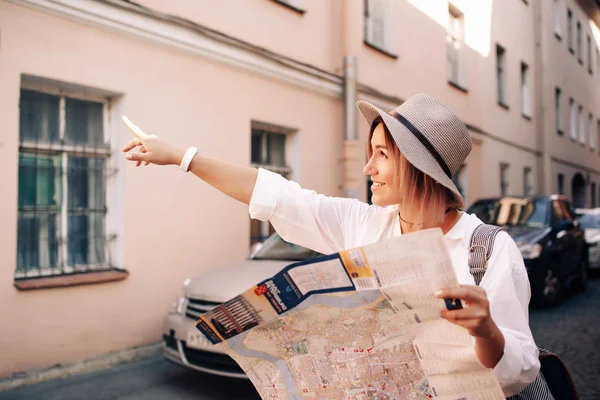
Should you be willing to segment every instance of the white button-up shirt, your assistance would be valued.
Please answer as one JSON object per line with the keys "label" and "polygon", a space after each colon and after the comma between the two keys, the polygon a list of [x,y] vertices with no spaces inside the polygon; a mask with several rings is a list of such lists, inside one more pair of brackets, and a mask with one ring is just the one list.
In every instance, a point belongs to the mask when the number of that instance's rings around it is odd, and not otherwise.
{"label": "white button-up shirt", "polygon": [[[270,222],[284,240],[326,254],[366,245],[402,234],[397,207],[380,207],[366,204],[355,199],[328,197],[302,188],[297,184],[267,170],[259,169],[257,181],[251,198],[249,211],[252,218]],[[535,379],[540,367],[537,348],[529,327],[528,306],[530,298],[530,287],[528,277],[520,251],[510,236],[501,231],[496,237],[492,254],[488,262],[486,274],[479,285],[485,289],[489,301],[491,317],[504,335],[505,343],[503,357],[493,369],[506,397],[514,395]],[[468,261],[468,252],[470,237],[474,229],[482,222],[476,216],[463,213],[460,219],[445,236],[446,242],[459,283],[474,285],[474,279],[469,270]]]}

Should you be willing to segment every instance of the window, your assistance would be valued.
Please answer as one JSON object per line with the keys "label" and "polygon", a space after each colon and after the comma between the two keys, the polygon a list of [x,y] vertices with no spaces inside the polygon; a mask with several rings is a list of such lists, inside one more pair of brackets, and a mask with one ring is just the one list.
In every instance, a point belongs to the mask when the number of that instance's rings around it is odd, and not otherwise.
{"label": "window", "polygon": [[582,27],[580,22],[578,20],[577,25],[577,56],[579,63],[583,64],[582,57]]}
{"label": "window", "polygon": [[584,115],[583,108],[580,104],[578,108],[579,129],[579,137],[581,144],[585,144],[586,140],[585,125],[585,119]]}
{"label": "window", "polygon": [[560,39],[561,37],[561,23],[560,18],[561,14],[560,9],[560,0],[554,0],[554,32],[557,38]]}
{"label": "window", "polygon": [[[251,165],[254,167],[267,169],[280,174],[284,177],[289,179],[292,170],[286,164],[286,132],[280,131],[269,127],[265,124],[253,123],[251,134]],[[252,219],[250,237],[252,245],[258,242],[262,242],[275,231],[268,221],[261,221]]]}
{"label": "window", "polygon": [[364,14],[365,42],[370,45],[376,48],[392,55],[394,54],[394,37],[395,39],[394,24],[392,19],[392,8],[393,4],[392,0],[365,0],[364,9]]}
{"label": "window", "polygon": [[574,99],[571,97],[569,100],[569,112],[570,134],[570,138],[575,140],[577,136],[577,131],[576,133],[577,128],[576,119],[576,112]]}
{"label": "window", "polygon": [[496,59],[497,81],[497,91],[498,103],[505,106],[506,104],[505,81],[505,50],[500,45],[496,45]]}
{"label": "window", "polygon": [[587,50],[588,68],[588,72],[591,74],[593,74],[592,65],[592,46],[591,39],[590,35],[587,35]]}
{"label": "window", "polygon": [[108,138],[105,131],[105,118],[109,105],[109,99],[94,99],[61,95],[58,90],[39,91],[31,89],[25,84],[20,93],[20,137],[18,187],[17,262],[15,278],[23,278],[65,274],[111,268],[110,242],[114,239],[107,236],[107,208],[106,201],[107,179],[115,174],[108,171],[108,160],[111,154]]}
{"label": "window", "polygon": [[595,149],[595,142],[594,123],[594,118],[592,114],[593,113],[589,113],[589,120],[588,127],[589,131],[590,149],[593,150]]}
{"label": "window", "polygon": [[570,52],[574,54],[573,25],[573,16],[572,12],[568,7],[567,12],[567,25],[568,33],[567,31],[568,37],[568,47]]}
{"label": "window", "polygon": [[530,87],[529,68],[526,63],[521,63],[521,95],[522,111],[522,115],[526,117],[531,117],[531,102]]}
{"label": "window", "polygon": [[500,166],[500,194],[502,197],[508,195],[509,186],[508,179],[508,172],[509,164],[505,163],[501,163]]}
{"label": "window", "polygon": [[531,174],[532,169],[529,167],[525,167],[523,173],[523,183],[524,187],[523,188],[523,194],[526,198],[527,197],[532,195]]}
{"label": "window", "polygon": [[558,194],[564,195],[564,175],[562,174],[558,174],[557,178],[557,186]]}
{"label": "window", "polygon": [[596,185],[595,183],[591,183],[591,207],[594,208],[596,207]]}
{"label": "window", "polygon": [[449,5],[448,23],[447,32],[447,46],[448,68],[448,78],[449,82],[462,88],[466,88],[466,64],[463,58],[464,19],[462,14],[457,9],[451,5]]}
{"label": "window", "polygon": [[557,133],[560,135],[563,135],[562,117],[561,104],[561,93],[562,95],[561,89],[557,87],[556,89],[555,87],[555,120]]}
{"label": "window", "polygon": [[597,76],[600,77],[600,51],[597,47],[596,49],[596,66]]}

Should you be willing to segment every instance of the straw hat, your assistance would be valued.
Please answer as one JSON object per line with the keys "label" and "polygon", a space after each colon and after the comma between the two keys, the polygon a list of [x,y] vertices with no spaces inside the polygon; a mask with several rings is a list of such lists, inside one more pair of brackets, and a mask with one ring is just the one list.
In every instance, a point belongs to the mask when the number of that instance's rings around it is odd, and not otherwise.
{"label": "straw hat", "polygon": [[357,101],[357,106],[370,125],[379,115],[388,129],[403,156],[415,167],[432,178],[437,182],[450,190],[459,208],[464,208],[464,199],[451,179],[462,165],[472,149],[472,141],[465,125],[451,109],[429,95],[418,94],[409,98],[401,105],[388,113],[365,101]]}

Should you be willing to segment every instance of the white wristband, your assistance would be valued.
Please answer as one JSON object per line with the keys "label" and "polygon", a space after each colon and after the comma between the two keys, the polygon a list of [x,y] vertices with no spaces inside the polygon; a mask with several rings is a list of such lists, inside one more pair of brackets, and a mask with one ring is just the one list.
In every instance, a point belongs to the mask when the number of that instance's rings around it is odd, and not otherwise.
{"label": "white wristband", "polygon": [[189,166],[194,156],[198,153],[198,149],[195,147],[189,147],[186,152],[180,164],[180,169],[185,172],[188,172],[189,168]]}

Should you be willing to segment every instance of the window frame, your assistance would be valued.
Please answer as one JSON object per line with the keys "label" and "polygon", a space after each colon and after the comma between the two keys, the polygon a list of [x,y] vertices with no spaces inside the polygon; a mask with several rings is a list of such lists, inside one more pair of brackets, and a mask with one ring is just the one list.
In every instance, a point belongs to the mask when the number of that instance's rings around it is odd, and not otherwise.
{"label": "window frame", "polygon": [[585,145],[586,143],[586,136],[585,127],[586,123],[585,118],[585,114],[583,106],[580,104],[578,107],[577,111],[578,123],[578,134],[581,145]]}
{"label": "window frame", "polygon": [[580,21],[577,21],[576,26],[577,38],[577,59],[580,64],[583,65],[583,44],[582,29],[582,25]]}
{"label": "window frame", "polygon": [[501,106],[508,109],[508,106],[506,101],[507,97],[506,88],[506,50],[500,44],[496,44],[496,72],[497,94],[497,103]]}
{"label": "window frame", "polygon": [[564,184],[565,178],[564,174],[560,173],[558,173],[557,176],[557,190],[558,194],[563,195],[564,195]]}
{"label": "window frame", "polygon": [[[256,121],[252,121],[250,132],[250,165],[254,168],[262,168],[279,174],[289,180],[292,174],[292,169],[289,165],[287,154],[290,137],[295,131],[291,129],[276,126],[269,124]],[[272,234],[274,230],[268,221],[250,220],[249,242],[251,246],[263,241]],[[280,135],[284,137],[283,144],[283,165],[277,165],[266,162],[269,159],[267,142],[270,135]],[[259,134],[261,139],[261,158],[258,162],[253,159],[252,154],[252,143],[255,132]],[[253,233],[256,230],[260,231],[260,236],[254,236]]]}
{"label": "window frame", "polygon": [[573,97],[569,97],[569,133],[570,139],[575,140],[577,139],[577,113],[575,101]]}
{"label": "window frame", "polygon": [[531,177],[532,171],[533,171],[531,167],[526,166],[523,170],[523,193],[524,197],[529,197],[531,196],[533,192],[532,191],[533,187],[531,184]]}
{"label": "window frame", "polygon": [[[395,36],[395,26],[391,15],[394,12],[393,1],[387,0],[364,0],[363,3],[363,41],[365,45],[385,55],[394,59],[398,58],[395,48],[396,47]],[[381,39],[382,43],[377,43],[373,36],[374,26],[374,22],[381,22]],[[373,11],[376,3],[385,9],[385,11],[380,10],[382,15],[378,16]],[[377,20],[375,17],[381,17]]]}
{"label": "window frame", "polygon": [[532,105],[531,87],[530,80],[531,82],[530,74],[530,70],[529,66],[525,62],[521,62],[521,66],[520,70],[521,74],[521,112],[523,117],[530,120],[532,117],[532,111],[531,113]]}
{"label": "window frame", "polygon": [[509,190],[508,192],[509,184],[509,179],[507,179],[508,171],[510,166],[509,164],[504,162],[500,162],[500,196],[503,197],[509,196]]}
{"label": "window frame", "polygon": [[555,121],[557,133],[562,136],[563,134],[564,136],[563,125],[563,119],[561,105],[562,95],[562,91],[559,87],[555,87]]}
{"label": "window frame", "polygon": [[567,23],[568,47],[569,51],[573,54],[575,54],[574,44],[573,23],[573,15],[572,11],[568,6],[567,9]]}
{"label": "window frame", "polygon": [[554,31],[555,37],[559,40],[563,39],[562,38],[561,27],[561,18],[560,18],[562,14],[560,10],[561,10],[561,7],[560,0],[554,0],[553,4],[554,4],[553,12],[554,16]]}
{"label": "window frame", "polygon": [[588,115],[588,123],[589,137],[590,151],[594,151],[596,147],[596,136],[595,127],[594,125],[595,119],[591,111]]}
{"label": "window frame", "polygon": [[[111,253],[111,249],[119,237],[116,232],[111,204],[116,188],[116,183],[108,177],[110,171],[117,169],[113,166],[114,145],[110,127],[110,115],[113,101],[110,96],[85,92],[46,82],[23,79],[19,90],[28,90],[59,97],[59,143],[39,143],[29,140],[22,141],[19,136],[19,154],[38,154],[42,153],[55,154],[61,158],[60,169],[68,172],[69,158],[74,157],[88,157],[92,155],[104,160],[104,198],[105,210],[103,216],[103,229],[102,234],[104,238],[103,258],[104,262],[95,264],[69,265],[68,244],[69,231],[68,218],[69,214],[68,203],[69,173],[62,173],[60,179],[61,200],[60,209],[60,217],[57,221],[56,227],[58,242],[57,256],[60,261],[59,265],[47,268],[40,266],[22,271],[15,268],[14,279],[19,280],[55,276],[67,276],[82,272],[121,270]],[[92,145],[83,146],[63,144],[66,132],[66,98],[102,103],[102,119],[103,125],[102,142],[105,146],[96,147]]]}
{"label": "window frame", "polygon": [[[465,92],[467,91],[466,63],[464,59],[465,55],[464,39],[465,33],[465,25],[464,14],[457,8],[449,2],[448,7],[448,20],[446,28],[447,56],[447,64],[448,70],[447,75],[448,83],[453,86]],[[452,64],[451,55],[454,55],[454,64]],[[454,71],[456,76],[452,76]]]}

